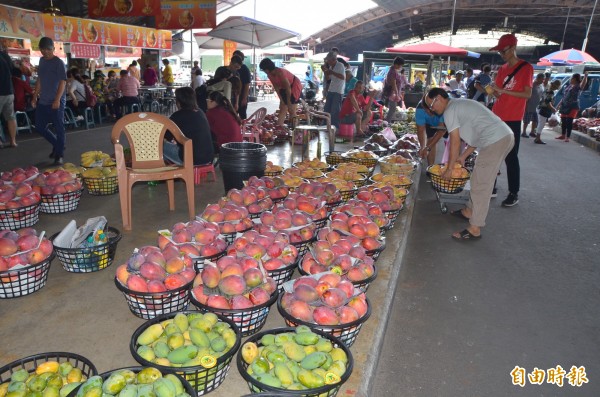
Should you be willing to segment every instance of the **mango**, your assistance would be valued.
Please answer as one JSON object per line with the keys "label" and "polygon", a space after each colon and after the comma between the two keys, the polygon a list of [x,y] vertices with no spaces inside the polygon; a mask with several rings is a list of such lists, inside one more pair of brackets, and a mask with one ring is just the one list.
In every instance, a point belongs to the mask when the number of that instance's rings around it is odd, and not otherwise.
{"label": "mango", "polygon": [[18,390],[16,391],[9,391],[6,395],[6,397],[26,397],[27,393],[26,390]]}
{"label": "mango", "polygon": [[34,376],[27,380],[26,384],[30,391],[36,392],[37,391],[41,392],[45,389],[47,384],[47,380],[38,376]]}
{"label": "mango", "polygon": [[167,358],[171,363],[176,364],[182,364],[191,359],[196,357],[198,351],[198,347],[194,345],[188,346],[183,346],[172,351],[168,354]]}
{"label": "mango", "polygon": [[288,360],[290,361],[285,362],[286,365],[291,372],[295,380],[296,378],[297,380],[297,375],[300,369],[301,369],[298,363],[294,361]]}
{"label": "mango", "polygon": [[138,387],[136,385],[132,384],[126,384],[124,388],[120,391],[119,396],[120,397],[137,397],[137,391]]}
{"label": "mango", "polygon": [[173,374],[167,374],[163,377],[165,378],[171,381],[171,382],[175,388],[175,395],[178,396],[183,393],[185,393],[185,389],[180,379],[180,378]]}
{"label": "mango", "polygon": [[257,358],[258,354],[258,349],[257,345],[253,342],[247,342],[242,346],[241,353],[242,357],[244,361],[248,364],[250,364]]}
{"label": "mango", "polygon": [[158,357],[153,360],[153,363],[158,365],[165,366],[171,366],[171,364],[169,360],[165,357],[161,358],[159,358]]}
{"label": "mango", "polygon": [[64,385],[63,378],[57,373],[51,373],[51,374],[46,380],[48,386],[57,387],[55,388],[59,389]]}
{"label": "mango", "polygon": [[59,397],[60,395],[60,390],[58,387],[52,386],[47,386],[44,390],[42,394],[42,397]]}
{"label": "mango", "polygon": [[287,390],[305,390],[306,388],[306,387],[299,383],[294,383],[288,387],[287,386]]}
{"label": "mango", "polygon": [[318,342],[316,344],[317,351],[324,352],[329,352],[333,349],[333,345],[330,340],[329,340],[325,338],[320,338]]}
{"label": "mango", "polygon": [[303,346],[303,349],[306,355],[308,355],[317,351],[316,347],[314,345],[311,345],[307,346]]}
{"label": "mango", "polygon": [[174,350],[184,345],[185,339],[180,331],[175,333],[171,334],[167,337],[167,343],[168,347],[172,350]]}
{"label": "mango", "polygon": [[76,367],[74,368],[72,367],[70,371],[66,374],[66,379],[67,383],[80,382],[82,381],[83,375],[82,371],[81,369]]}
{"label": "mango", "polygon": [[195,345],[199,347],[206,347],[210,346],[210,341],[207,336],[205,332],[200,329],[194,328],[190,328],[189,331],[190,339],[194,344]]}
{"label": "mango", "polygon": [[[90,377],[87,381],[82,384],[78,391],[77,396],[78,397],[82,397],[90,390],[95,387],[99,387],[101,389],[101,388],[103,381],[101,377],[97,375]],[[101,390],[100,392],[101,395]]]}
{"label": "mango", "polygon": [[325,363],[321,365],[321,368],[325,370],[326,370],[332,365],[333,361],[333,360],[329,354],[326,354],[326,359]]}
{"label": "mango", "polygon": [[138,372],[136,376],[137,384],[148,384],[152,383],[163,376],[158,369],[151,367],[147,367]]}
{"label": "mango", "polygon": [[222,334],[222,336],[226,343],[228,349],[232,348],[235,344],[237,340],[237,336],[235,332],[231,329],[226,329]]}
{"label": "mango", "polygon": [[308,332],[312,332],[312,331],[309,326],[303,325],[299,325],[295,328],[295,332],[297,333]]}
{"label": "mango", "polygon": [[126,385],[126,380],[124,376],[118,373],[112,373],[104,382],[102,386],[103,392],[108,394],[115,395],[119,393]]}
{"label": "mango", "polygon": [[289,368],[283,363],[275,363],[274,372],[275,376],[279,379],[283,387],[286,387],[291,385],[294,381],[293,375]]}
{"label": "mango", "polygon": [[219,321],[218,316],[214,313],[209,312],[203,314],[203,319],[207,320],[211,325],[211,327],[215,326],[218,322]]}
{"label": "mango", "polygon": [[142,345],[137,348],[137,354],[145,360],[150,361],[154,360],[156,356],[153,349],[148,346]]}
{"label": "mango", "polygon": [[315,352],[308,355],[300,362],[300,366],[304,369],[311,370],[319,367],[325,363],[327,359],[325,353],[321,352]]}
{"label": "mango", "polygon": [[164,332],[167,337],[174,334],[178,333],[182,333],[181,332],[179,328],[174,322],[171,322],[164,327]]}
{"label": "mango", "polygon": [[88,389],[87,390],[82,396],[83,397],[102,397],[102,387],[100,386],[96,386]]}
{"label": "mango", "polygon": [[299,344],[305,346],[314,345],[318,342],[319,338],[319,336],[318,335],[314,333],[309,331],[310,332],[305,332],[297,333],[294,336],[294,340]]}
{"label": "mango", "polygon": [[29,390],[29,391],[26,395],[26,397],[43,397],[43,396],[42,392],[38,391],[33,391]]}
{"label": "mango", "polygon": [[312,369],[312,373],[319,376],[324,379],[327,373],[323,368],[317,368],[313,370]]}
{"label": "mango", "polygon": [[116,371],[113,373],[118,373],[124,377],[127,384],[131,384],[135,382],[136,380],[136,375],[132,370],[126,369],[121,369]]}
{"label": "mango", "polygon": [[206,333],[206,334],[210,341],[211,341],[216,338],[220,336],[218,333],[211,331],[207,332]]}
{"label": "mango", "polygon": [[222,336],[223,334],[226,330],[230,330],[229,324],[224,322],[219,322],[215,324],[214,324],[212,328],[212,330]]}
{"label": "mango", "polygon": [[267,359],[263,357],[258,357],[251,365],[253,372],[255,375],[259,375],[267,373],[270,369],[270,365]]}
{"label": "mango", "polygon": [[330,354],[333,361],[341,361],[345,364],[349,363],[348,362],[348,359],[346,354],[344,350],[340,348],[335,348],[331,350]]}
{"label": "mango", "polygon": [[59,392],[59,397],[67,397],[69,393],[75,389],[80,385],[81,385],[81,382],[71,382],[73,383],[69,383],[62,387]]}
{"label": "mango", "polygon": [[219,336],[211,340],[210,345],[212,349],[216,352],[223,352],[227,348],[227,344],[223,338],[224,337]]}
{"label": "mango", "polygon": [[287,359],[286,355],[280,351],[275,351],[271,353],[267,357],[270,362],[274,364],[279,363],[283,363],[288,360]]}
{"label": "mango", "polygon": [[269,354],[278,350],[276,346],[275,345],[271,345],[271,346],[262,347],[262,351],[260,352],[260,356],[266,358],[267,358]]}
{"label": "mango", "polygon": [[70,362],[66,361],[67,362],[60,363],[58,372],[61,376],[66,377],[70,371],[74,368],[72,364]]}
{"label": "mango", "polygon": [[0,397],[5,397],[8,392],[9,381],[4,383],[0,384]]}
{"label": "mango", "polygon": [[306,369],[300,369],[298,376],[298,381],[304,386],[310,389],[324,386],[325,383],[323,378],[316,374]]}
{"label": "mango", "polygon": [[136,342],[140,345],[150,345],[159,338],[162,334],[164,330],[161,324],[153,324],[144,330],[138,337]]}
{"label": "mango", "polygon": [[8,393],[15,392],[21,392],[21,391],[25,393],[27,392],[27,388],[26,383],[21,381],[16,381],[18,382],[12,382],[9,384],[7,389]]}
{"label": "mango", "polygon": [[281,388],[282,386],[282,382],[276,377],[270,374],[266,373],[264,374],[255,375],[255,379],[260,382],[269,386],[277,388]]}
{"label": "mango", "polygon": [[326,372],[330,372],[335,374],[340,377],[346,372],[347,368],[345,363],[339,360],[338,361],[334,361],[329,367]]}
{"label": "mango", "polygon": [[292,333],[281,333],[276,335],[275,334],[275,338],[274,342],[276,346],[282,346],[286,343],[294,340],[294,334]]}
{"label": "mango", "polygon": [[201,330],[206,333],[210,332],[213,326],[213,325],[209,319],[199,318],[195,318],[197,319],[192,320],[189,326],[193,329],[197,329]]}
{"label": "mango", "polygon": [[272,334],[266,334],[264,335],[263,335],[260,341],[260,343],[264,346],[269,346],[275,344],[275,336]]}
{"label": "mango", "polygon": [[137,390],[137,397],[156,397],[153,386],[152,384],[143,384],[139,385],[138,383]]}
{"label": "mango", "polygon": [[298,362],[302,361],[306,356],[306,354],[303,349],[302,347],[297,344],[293,343],[288,343],[284,346],[283,350],[286,356],[291,360]]}
{"label": "mango", "polygon": [[177,395],[175,386],[170,379],[162,378],[156,380],[153,384],[154,392],[157,397],[174,397]]}
{"label": "mango", "polygon": [[16,382],[22,382],[26,381],[29,376],[29,373],[24,369],[22,368],[12,373],[11,377],[11,381]]}
{"label": "mango", "polygon": [[202,364],[201,360],[201,356],[196,356],[196,357],[192,359],[187,361],[180,366],[184,367],[194,367],[201,366]]}
{"label": "mango", "polygon": [[189,321],[187,315],[186,315],[182,313],[177,313],[173,319],[173,321],[177,326],[182,333],[186,331],[188,329],[189,325]]}
{"label": "mango", "polygon": [[42,363],[36,367],[36,371],[35,371],[38,375],[46,372],[50,372],[57,373],[60,365],[57,361],[48,361],[43,363]]}

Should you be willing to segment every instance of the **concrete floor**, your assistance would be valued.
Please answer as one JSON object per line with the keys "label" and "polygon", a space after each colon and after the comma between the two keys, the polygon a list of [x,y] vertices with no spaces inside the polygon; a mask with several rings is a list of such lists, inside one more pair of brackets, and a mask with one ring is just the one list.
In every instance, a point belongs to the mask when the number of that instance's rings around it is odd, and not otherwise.
{"label": "concrete floor", "polygon": [[[351,349],[356,362],[353,374],[338,396],[492,396],[527,395],[598,395],[598,281],[598,195],[597,154],[574,143],[567,145],[553,141],[544,146],[522,143],[523,188],[520,205],[510,210],[492,206],[485,237],[475,245],[458,244],[449,238],[449,233],[464,226],[450,215],[441,215],[430,186],[417,178],[406,207],[393,230],[387,233],[387,247],[378,260],[379,276],[367,293],[374,310]],[[77,274],[65,272],[57,259],[53,261],[47,286],[32,295],[15,299],[0,299],[0,366],[28,355],[51,351],[71,351],[89,358],[102,371],[136,364],[129,351],[131,335],[144,321],[132,315],[113,281],[116,266],[126,261],[135,247],[156,244],[156,231],[188,218],[183,183],[176,184],[176,211],[168,211],[165,186],[136,185],[134,192],[133,232],[124,233],[113,266],[97,273]],[[523,389],[510,385],[509,371],[516,365],[530,369],[552,367],[559,364],[568,369],[572,364],[586,366],[590,383],[582,388],[529,385]],[[36,228],[53,235],[72,219],[82,222],[91,216],[105,215],[112,226],[122,229],[118,195],[98,197],[85,194],[77,211],[62,215],[42,215]],[[38,137],[21,136],[18,150],[0,150],[0,171],[30,164],[47,166],[48,144]],[[69,132],[65,160],[78,163],[80,153],[89,150],[111,151],[109,125],[94,130]],[[243,396],[249,391],[234,364],[224,382],[211,396]],[[223,185],[218,171],[218,180],[196,186],[196,213],[223,194]],[[289,144],[269,147],[269,159],[286,165],[291,163]],[[274,307],[264,329],[285,325]],[[266,105],[271,113],[276,107],[275,101],[251,105]],[[500,176],[501,196],[505,191],[505,180]]]}

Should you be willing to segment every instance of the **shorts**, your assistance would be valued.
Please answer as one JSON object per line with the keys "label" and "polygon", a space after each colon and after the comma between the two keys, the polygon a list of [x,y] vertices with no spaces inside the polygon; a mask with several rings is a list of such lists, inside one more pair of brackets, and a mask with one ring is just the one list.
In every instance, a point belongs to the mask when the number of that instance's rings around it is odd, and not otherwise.
{"label": "shorts", "polygon": [[[280,89],[279,93],[280,93],[281,98],[281,102],[282,102],[286,105],[288,105],[286,98],[285,91],[285,89]],[[291,104],[296,104],[299,102],[299,98],[295,98],[293,94],[291,92],[290,96],[291,100]]]}
{"label": "shorts", "polygon": [[572,118],[576,118],[578,114],[579,109],[577,108],[570,110],[569,113],[562,113],[561,111],[560,115],[561,117]]}
{"label": "shorts", "polygon": [[426,125],[426,134],[427,138],[432,138],[436,134],[438,130],[434,128],[429,125]]}
{"label": "shorts", "polygon": [[538,120],[537,113],[536,111],[532,112],[525,112],[523,119],[523,123],[527,124],[531,122],[537,124]]}
{"label": "shorts", "polygon": [[[342,124],[352,124],[356,122],[356,114],[358,113],[351,113],[341,117],[340,122]],[[362,116],[361,121],[365,121],[367,117],[367,112],[363,112]]]}
{"label": "shorts", "polygon": [[10,94],[12,95],[0,96],[0,113],[6,121],[16,120],[14,109],[14,95]]}

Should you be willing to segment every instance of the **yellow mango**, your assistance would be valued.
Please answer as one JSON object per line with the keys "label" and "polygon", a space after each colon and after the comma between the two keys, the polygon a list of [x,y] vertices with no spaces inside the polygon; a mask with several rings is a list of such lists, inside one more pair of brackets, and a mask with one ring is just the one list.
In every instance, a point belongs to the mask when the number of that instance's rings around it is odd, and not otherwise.
{"label": "yellow mango", "polygon": [[41,363],[36,369],[36,374],[40,375],[40,374],[48,372],[57,373],[60,365],[58,362],[54,361],[46,361],[48,362]]}

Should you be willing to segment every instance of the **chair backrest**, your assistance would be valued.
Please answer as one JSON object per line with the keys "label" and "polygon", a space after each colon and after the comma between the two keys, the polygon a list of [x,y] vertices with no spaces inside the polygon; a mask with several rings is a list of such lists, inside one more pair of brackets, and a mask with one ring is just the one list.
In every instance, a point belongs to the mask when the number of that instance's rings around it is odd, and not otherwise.
{"label": "chair backrest", "polygon": [[265,107],[261,107],[248,117],[247,119],[243,120],[242,127],[242,137],[254,137],[254,134],[259,134],[259,128],[264,120],[267,112],[267,110]]}
{"label": "chair backrest", "polygon": [[132,168],[140,169],[161,167],[165,165],[163,157],[163,141],[167,129],[181,145],[188,140],[183,134],[177,125],[170,119],[162,115],[154,113],[132,113],[121,118],[113,127],[111,137],[113,144],[119,144],[120,137],[124,133],[127,139],[131,151],[132,161]]}

